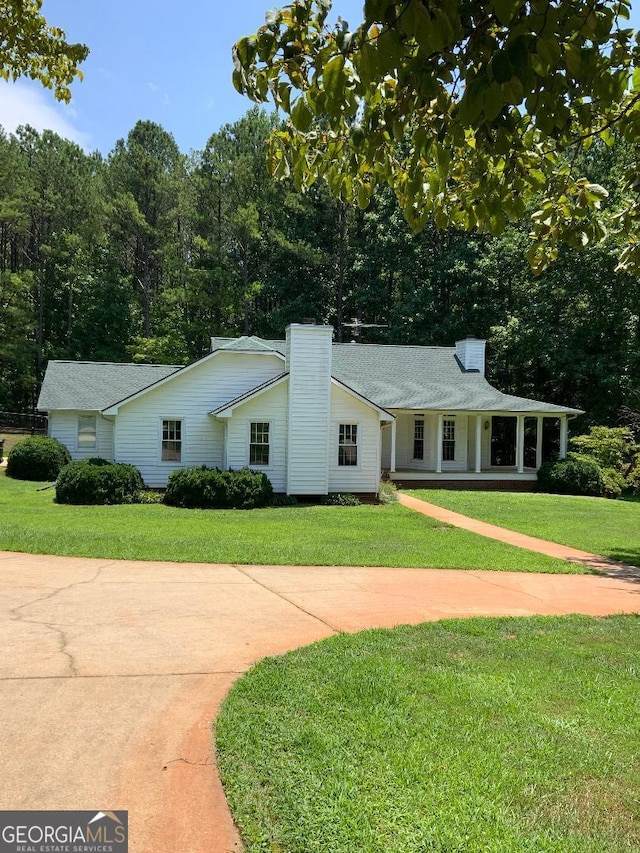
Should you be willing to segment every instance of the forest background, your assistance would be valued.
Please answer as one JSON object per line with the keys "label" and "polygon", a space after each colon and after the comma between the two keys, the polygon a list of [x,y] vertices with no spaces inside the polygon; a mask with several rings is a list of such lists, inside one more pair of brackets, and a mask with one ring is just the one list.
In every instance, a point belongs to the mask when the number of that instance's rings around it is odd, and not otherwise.
{"label": "forest background", "polygon": [[[534,276],[526,260],[530,223],[511,224],[500,237],[438,229],[430,222],[418,236],[411,233],[391,191],[379,190],[366,211],[336,200],[321,183],[303,195],[267,174],[264,142],[278,119],[253,107],[241,120],[213,134],[202,151],[182,154],[171,134],[155,123],[141,120],[107,156],[91,153],[52,132],[25,127],[0,136],[0,411],[33,412],[48,359],[187,363],[208,353],[210,335],[250,334],[281,339],[286,325],[310,317],[335,327],[337,341],[352,337],[343,324],[353,317],[387,326],[363,332],[362,342],[451,346],[457,338],[471,334],[488,340],[488,379],[503,391],[585,409],[583,423],[640,424],[640,279],[615,270],[620,249],[614,235],[587,250],[564,249],[555,263],[540,276]],[[594,144],[584,156],[583,171],[590,180],[611,188],[627,159],[622,143],[611,146]]]}

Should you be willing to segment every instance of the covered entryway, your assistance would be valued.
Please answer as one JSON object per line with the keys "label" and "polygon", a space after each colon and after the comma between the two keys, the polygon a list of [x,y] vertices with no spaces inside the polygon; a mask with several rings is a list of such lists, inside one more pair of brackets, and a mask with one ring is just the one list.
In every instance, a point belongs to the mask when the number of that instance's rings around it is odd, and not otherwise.
{"label": "covered entryway", "polygon": [[382,432],[382,467],[393,480],[464,481],[471,479],[482,481],[502,480],[535,482],[537,471],[545,461],[565,457],[567,452],[568,415],[555,413],[473,412],[451,411],[447,412],[411,411],[395,411],[396,421]]}

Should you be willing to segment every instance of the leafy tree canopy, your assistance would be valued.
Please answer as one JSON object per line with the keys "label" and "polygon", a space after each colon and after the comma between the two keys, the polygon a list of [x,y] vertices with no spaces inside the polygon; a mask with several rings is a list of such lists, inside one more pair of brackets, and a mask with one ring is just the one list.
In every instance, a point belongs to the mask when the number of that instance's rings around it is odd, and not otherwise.
{"label": "leafy tree canopy", "polygon": [[67,43],[65,31],[57,27],[49,26],[41,12],[42,0],[0,0],[0,76],[6,80],[14,80],[24,75],[39,81],[46,87],[54,90],[55,96],[58,100],[69,102],[71,97],[69,86],[76,76],[82,79],[82,73],[78,68],[79,63],[85,60],[89,51],[85,45]]}
{"label": "leafy tree canopy", "polygon": [[[499,234],[508,221],[523,217],[529,199],[538,198],[529,261],[538,272],[556,255],[560,241],[578,248],[605,235],[601,206],[608,190],[580,175],[575,168],[577,155],[598,139],[611,146],[619,136],[635,147],[640,131],[640,52],[635,32],[627,26],[630,0],[364,0],[363,22],[353,30],[341,19],[332,30],[326,23],[332,0],[296,0],[283,9],[267,12],[265,25],[253,36],[243,38],[234,46],[234,85],[258,103],[272,99],[290,120],[271,136],[270,164],[275,176],[292,176],[298,188],[307,188],[322,176],[335,194],[366,208],[378,184],[392,185],[412,230],[420,231],[431,216],[439,227],[453,225]],[[624,177],[623,197],[628,201],[618,209],[612,225],[625,236],[619,266],[640,268],[639,170],[634,162]]]}

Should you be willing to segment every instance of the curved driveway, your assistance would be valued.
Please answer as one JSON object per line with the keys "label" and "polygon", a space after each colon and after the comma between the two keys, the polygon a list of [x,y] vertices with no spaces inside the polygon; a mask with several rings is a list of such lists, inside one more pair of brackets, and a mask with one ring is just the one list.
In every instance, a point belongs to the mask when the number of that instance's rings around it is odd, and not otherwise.
{"label": "curved driveway", "polygon": [[0,809],[128,809],[131,851],[143,853],[216,853],[240,849],[213,764],[209,725],[232,682],[256,660],[344,631],[461,616],[583,613],[597,615],[640,611],[640,584],[637,580],[574,575],[542,575],[472,571],[366,568],[246,566],[152,563],[39,556],[0,552],[0,729],[2,733]]}

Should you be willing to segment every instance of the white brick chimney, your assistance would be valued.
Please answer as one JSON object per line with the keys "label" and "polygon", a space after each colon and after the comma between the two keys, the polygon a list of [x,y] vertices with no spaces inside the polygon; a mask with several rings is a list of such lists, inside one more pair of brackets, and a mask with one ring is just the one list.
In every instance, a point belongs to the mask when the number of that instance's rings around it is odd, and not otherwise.
{"label": "white brick chimney", "polygon": [[485,375],[485,353],[486,341],[472,336],[468,336],[464,339],[456,342],[456,356],[462,367],[466,371],[474,371]]}
{"label": "white brick chimney", "polygon": [[286,369],[289,373],[288,449],[287,456],[287,494],[327,494],[328,484],[332,345],[333,327],[306,324],[292,324],[286,328]]}

